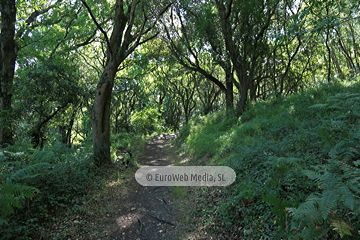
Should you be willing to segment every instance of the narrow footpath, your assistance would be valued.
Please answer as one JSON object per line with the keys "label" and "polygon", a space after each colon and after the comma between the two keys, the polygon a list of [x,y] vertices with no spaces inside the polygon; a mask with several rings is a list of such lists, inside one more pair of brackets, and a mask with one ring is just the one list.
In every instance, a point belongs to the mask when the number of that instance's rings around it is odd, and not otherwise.
{"label": "narrow footpath", "polygon": [[[134,177],[137,168],[115,165],[105,170],[104,179],[105,185],[89,194],[78,214],[70,214],[62,221],[53,226],[51,232],[54,237],[60,235],[64,238],[53,238],[57,239],[102,240],[201,240],[220,239],[213,237],[207,232],[197,228],[198,219],[191,214],[197,209],[192,187],[146,187],[139,184]],[[147,143],[138,162],[142,166],[164,166],[181,163],[181,159],[171,141],[176,138],[176,134],[163,134],[155,137]]]}
{"label": "narrow footpath", "polygon": [[[109,239],[160,240],[158,239],[174,240],[180,238],[181,224],[178,218],[178,213],[175,208],[174,203],[175,200],[172,187],[146,187],[139,185],[133,176],[132,181],[136,182],[129,184],[136,188],[131,194],[127,195],[127,199],[119,199],[119,205],[123,205],[120,210],[118,216],[116,216],[116,223],[113,230],[109,235]],[[155,137],[152,141],[147,144],[142,157],[138,161],[143,166],[168,166],[172,160],[168,155],[168,150],[169,141],[174,139],[177,136],[174,134],[166,134]]]}

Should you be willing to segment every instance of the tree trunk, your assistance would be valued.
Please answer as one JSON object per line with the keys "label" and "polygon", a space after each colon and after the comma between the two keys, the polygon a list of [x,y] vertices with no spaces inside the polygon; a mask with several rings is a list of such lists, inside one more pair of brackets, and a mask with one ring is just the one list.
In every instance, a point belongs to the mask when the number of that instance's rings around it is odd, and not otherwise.
{"label": "tree trunk", "polygon": [[16,8],[16,0],[0,0],[0,17],[1,21],[0,26],[0,75],[0,146],[2,145],[13,144],[13,134],[12,129],[13,125],[12,98],[12,91],[15,68],[15,64],[19,48],[16,43],[16,39],[21,39],[26,29],[31,23],[35,21],[38,16],[47,12],[56,6],[62,0],[58,0],[57,2],[42,10],[35,10],[25,21],[26,25],[19,28],[15,35],[16,15],[17,10]]}
{"label": "tree trunk", "polygon": [[226,109],[229,110],[233,109],[233,83],[234,79],[233,74],[231,70],[231,69],[227,70],[226,71],[226,90],[225,94],[226,98]]}
{"label": "tree trunk", "polygon": [[0,47],[0,145],[13,144],[12,129],[13,120],[12,111],[11,104],[12,106],[12,90],[15,67],[15,62],[17,54],[17,49],[15,41],[15,32],[16,10],[15,0],[9,0],[0,2],[1,22]]}
{"label": "tree trunk", "polygon": [[216,1],[217,8],[219,13],[219,15],[221,22],[221,27],[223,36],[225,41],[225,45],[232,63],[240,84],[239,95],[240,93],[237,109],[237,114],[240,115],[244,112],[247,101],[248,96],[247,96],[249,84],[247,84],[246,71],[246,65],[244,60],[243,62],[239,55],[239,50],[236,45],[233,38],[233,33],[232,26],[229,20],[232,4],[232,0],[229,5],[230,6],[225,7],[223,1]]}
{"label": "tree trunk", "polygon": [[349,27],[351,34],[351,38],[353,46],[354,60],[355,58],[356,66],[356,72],[359,72],[360,68],[359,55],[359,45],[357,43],[357,37],[355,36],[355,32],[353,27],[351,22],[349,25]]}
{"label": "tree trunk", "polygon": [[61,142],[69,148],[71,148],[72,143],[71,140],[72,132],[74,124],[77,111],[76,110],[78,109],[75,109],[71,115],[69,123],[64,125],[60,125],[58,129],[59,132],[61,136]]}
{"label": "tree trunk", "polygon": [[248,94],[249,88],[246,83],[246,81],[241,81],[239,92],[239,98],[236,111],[237,115],[240,116],[245,112],[246,107],[248,100]]}
{"label": "tree trunk", "polygon": [[331,58],[332,60],[331,55],[332,55],[331,50],[329,44],[329,30],[327,30],[326,34],[326,38],[325,43],[328,55],[327,62],[327,78],[328,82],[331,82],[331,71],[332,73],[331,64]]}
{"label": "tree trunk", "polygon": [[74,125],[76,115],[76,111],[75,110],[71,117],[71,119],[68,125],[66,132],[66,144],[68,148],[71,148],[72,146],[72,142],[71,140],[73,127]]}
{"label": "tree trunk", "polygon": [[97,165],[109,164],[111,163],[110,150],[110,114],[111,96],[114,83],[114,80],[117,68],[114,69],[114,65],[112,62],[108,62],[107,66],[105,68],[103,73],[99,84],[97,88],[94,104],[92,118],[93,142],[94,160]]}
{"label": "tree trunk", "polygon": [[[83,0],[82,2],[89,13],[93,21],[97,27],[102,33],[105,39],[107,47],[106,51],[107,55],[106,64],[98,85],[95,98],[92,116],[93,147],[94,155],[94,160],[97,165],[111,164],[110,151],[110,113],[111,97],[115,76],[119,66],[138,46],[155,38],[159,32],[151,33],[160,17],[171,5],[171,2],[166,6],[155,16],[150,17],[145,12],[140,13],[145,10],[145,6],[140,5],[146,1],[132,1],[116,0],[115,5],[115,14],[112,32],[110,38],[102,27],[97,21],[89,5]],[[154,23],[149,23],[149,19],[153,19]]]}

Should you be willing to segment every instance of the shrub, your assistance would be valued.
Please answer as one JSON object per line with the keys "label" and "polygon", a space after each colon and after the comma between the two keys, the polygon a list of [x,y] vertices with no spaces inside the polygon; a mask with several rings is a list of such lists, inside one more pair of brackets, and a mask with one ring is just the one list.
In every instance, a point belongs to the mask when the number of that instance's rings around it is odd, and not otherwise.
{"label": "shrub", "polygon": [[201,203],[204,213],[212,212],[205,217],[211,222],[207,225],[220,232],[226,230],[238,238],[305,239],[327,238],[336,239],[340,238],[357,239],[360,226],[359,210],[360,189],[359,163],[360,141],[360,83],[354,83],[348,86],[337,83],[320,86],[286,98],[280,98],[262,102],[253,103],[248,111],[235,122],[229,117],[217,113],[190,122],[183,137],[184,148],[197,159],[205,155],[212,158],[208,163],[226,165],[234,169],[237,174],[237,179],[232,185],[222,189],[220,200],[213,204],[211,195],[206,203]]}
{"label": "shrub", "polygon": [[156,107],[148,107],[141,110],[142,111],[137,111],[132,114],[130,121],[135,131],[144,134],[150,134],[160,130],[160,123],[159,121],[160,113]]}
{"label": "shrub", "polygon": [[43,223],[49,222],[58,215],[60,209],[67,209],[68,205],[80,205],[82,202],[82,198],[94,181],[95,172],[92,165],[91,153],[88,148],[70,149],[61,144],[57,144],[47,147],[43,150],[38,150],[26,148],[26,144],[22,144],[15,146],[10,146],[4,149],[3,153],[0,157],[0,221],[1,228],[0,233],[3,239],[22,239],[37,238],[41,233]]}

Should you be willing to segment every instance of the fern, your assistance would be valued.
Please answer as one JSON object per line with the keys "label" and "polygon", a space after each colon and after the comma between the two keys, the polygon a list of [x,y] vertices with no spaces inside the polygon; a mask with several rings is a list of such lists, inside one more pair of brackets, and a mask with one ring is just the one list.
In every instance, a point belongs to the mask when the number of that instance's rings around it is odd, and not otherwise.
{"label": "fern", "polygon": [[15,198],[13,195],[5,194],[0,190],[1,193],[0,198],[0,217],[3,217],[8,215],[14,212],[13,208],[15,207],[18,208],[22,208],[22,205],[18,198]]}
{"label": "fern", "polygon": [[287,208],[287,210],[292,216],[295,220],[304,220],[307,218],[306,222],[310,223],[321,220],[321,216],[318,211],[319,207],[319,195],[317,194],[311,194],[306,200],[306,201],[298,206],[298,208]]}
{"label": "fern", "polygon": [[[359,214],[360,204],[360,171],[356,168],[343,163],[340,159],[331,159],[328,164],[320,166],[314,167],[317,171],[304,171],[302,172],[315,182],[322,191],[309,196],[304,203],[300,204],[297,208],[289,208],[288,210],[291,214],[295,222],[297,222],[299,228],[319,226],[324,226],[324,231],[327,231],[326,228],[329,224],[334,227],[333,230],[337,231],[340,236],[351,235],[350,231],[352,228],[347,217],[347,213],[352,212],[355,214]],[[333,213],[343,214],[339,216],[340,220],[337,220],[332,217]]]}
{"label": "fern", "polygon": [[349,164],[352,160],[356,160],[357,157],[360,156],[360,150],[358,149],[360,146],[360,141],[356,139],[353,139],[349,140],[344,140],[338,143],[329,153],[330,157],[334,159],[337,158],[343,161],[344,162],[349,162]]}
{"label": "fern", "polygon": [[0,184],[0,216],[3,220],[1,221],[6,222],[6,217],[13,213],[14,213],[14,208],[23,208],[23,203],[26,198],[31,198],[35,196],[35,193],[40,192],[37,188],[18,183],[21,181],[28,179],[33,178],[42,174],[41,171],[46,167],[48,167],[49,163],[35,163],[37,164],[30,165],[18,170],[11,175],[7,178],[5,183]]}
{"label": "fern", "polygon": [[312,166],[310,170],[302,171],[306,176],[313,181],[319,190],[310,195],[307,199],[296,208],[289,208],[287,209],[292,217],[293,230],[299,232],[300,238],[312,238],[310,234],[320,230],[321,229],[322,234],[328,234],[332,230],[342,237],[346,235],[352,236],[354,228],[352,224],[359,226],[360,222],[359,216],[360,212],[360,139],[360,131],[358,127],[358,123],[360,118],[360,93],[339,93],[327,99],[326,103],[313,105],[311,108],[318,108],[328,112],[328,116],[323,120],[323,124],[317,130],[318,135],[323,143],[324,150],[328,150],[330,157],[325,164]]}
{"label": "fern", "polygon": [[331,220],[331,226],[335,228],[332,229],[340,233],[341,238],[345,236],[346,235],[352,235],[351,232],[351,231],[355,229],[343,220]]}
{"label": "fern", "polygon": [[42,162],[31,165],[29,165],[21,169],[20,169],[11,175],[7,180],[9,182],[19,182],[19,181],[27,179],[36,177],[42,174],[42,173],[39,172],[50,165],[47,163]]}
{"label": "fern", "polygon": [[276,217],[276,222],[278,226],[286,228],[286,224],[287,218],[286,209],[294,206],[298,205],[298,198],[293,190],[297,188],[297,183],[303,176],[301,171],[302,167],[300,163],[300,159],[296,158],[286,157],[269,157],[265,165],[270,165],[269,177],[268,178],[264,185],[262,200],[271,205],[271,211]]}
{"label": "fern", "polygon": [[3,218],[13,213],[14,212],[14,208],[22,208],[23,206],[23,202],[24,198],[30,198],[34,197],[37,192],[40,192],[37,188],[29,186],[27,186],[15,183],[8,183],[0,185],[0,218]]}

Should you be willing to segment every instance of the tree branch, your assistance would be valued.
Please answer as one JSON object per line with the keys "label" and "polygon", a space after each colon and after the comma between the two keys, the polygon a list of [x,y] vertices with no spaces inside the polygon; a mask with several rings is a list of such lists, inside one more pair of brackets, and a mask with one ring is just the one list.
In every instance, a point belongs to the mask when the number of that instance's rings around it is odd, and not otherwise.
{"label": "tree branch", "polygon": [[16,38],[18,39],[22,37],[25,31],[26,27],[30,25],[33,21],[34,22],[37,17],[47,12],[51,9],[55,7],[56,5],[62,1],[63,0],[59,0],[52,5],[51,4],[48,8],[38,11],[40,10],[35,10],[28,18],[25,22],[26,24],[27,25],[23,27],[19,29],[19,30],[16,34]]}
{"label": "tree branch", "polygon": [[93,21],[99,30],[101,31],[105,38],[110,54],[112,54],[112,48],[110,44],[109,38],[108,38],[107,34],[101,26],[97,21],[91,9],[85,1],[86,0],[81,0],[84,5],[89,13]]}

